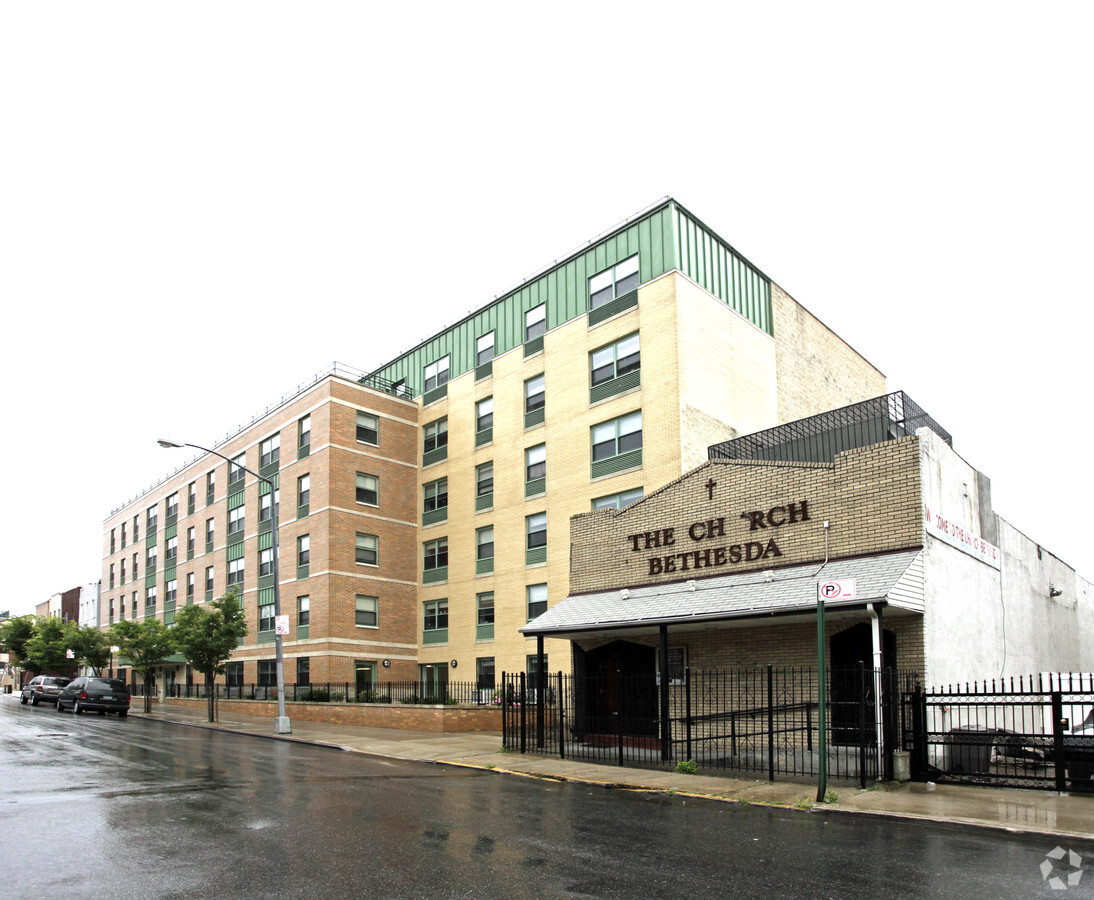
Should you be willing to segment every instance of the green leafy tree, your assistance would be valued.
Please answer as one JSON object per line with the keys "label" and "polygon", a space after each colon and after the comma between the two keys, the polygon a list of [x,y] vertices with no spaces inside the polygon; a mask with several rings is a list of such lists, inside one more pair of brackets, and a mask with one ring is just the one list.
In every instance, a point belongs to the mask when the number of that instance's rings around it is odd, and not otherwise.
{"label": "green leafy tree", "polygon": [[74,665],[74,658],[68,658],[72,632],[75,626],[54,617],[41,617],[37,619],[34,634],[25,644],[25,657],[28,669],[35,674],[49,673],[61,675],[67,674]]}
{"label": "green leafy tree", "polygon": [[236,592],[233,587],[228,593],[206,605],[189,605],[177,611],[173,633],[177,648],[193,668],[204,675],[208,707],[208,722],[215,722],[215,697],[214,684],[216,675],[226,672],[226,664],[248,630],[243,611],[238,601]]}
{"label": "green leafy tree", "polygon": [[70,647],[74,651],[77,661],[93,668],[97,674],[101,674],[102,669],[110,664],[112,654],[110,649],[111,643],[109,635],[93,626],[73,627],[70,634]]}
{"label": "green leafy tree", "polygon": [[[26,654],[26,646],[30,639],[35,636],[37,626],[36,617],[32,615],[25,615],[9,619],[0,625],[0,645],[9,655],[12,666],[17,665],[30,669]],[[33,671],[36,676],[41,671]]]}
{"label": "green leafy tree", "polygon": [[[135,670],[141,675],[147,686],[156,667],[162,665],[175,651],[175,644],[171,629],[157,619],[146,619],[141,622],[130,620],[119,621],[113,625],[108,633],[111,639],[119,648],[119,656],[127,658]],[[151,697],[146,688],[144,700],[144,713],[151,713]]]}

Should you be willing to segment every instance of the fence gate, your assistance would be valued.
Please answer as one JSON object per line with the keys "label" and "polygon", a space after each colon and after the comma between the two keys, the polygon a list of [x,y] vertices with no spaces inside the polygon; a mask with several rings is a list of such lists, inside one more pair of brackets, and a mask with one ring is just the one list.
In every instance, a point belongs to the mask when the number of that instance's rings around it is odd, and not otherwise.
{"label": "fence gate", "polygon": [[[700,672],[689,669],[663,689],[657,674],[602,670],[587,676],[502,673],[503,743],[511,751],[558,756],[624,766],[673,767],[678,761],[693,760],[701,770],[758,773],[767,777],[808,778],[818,775],[820,746],[816,669],[806,668],[780,669],[770,666],[762,669]],[[891,775],[891,753],[900,737],[900,692],[897,672],[872,670],[861,666],[830,671],[828,777],[856,781],[861,785]]]}
{"label": "fence gate", "polygon": [[903,694],[901,717],[904,748],[910,752],[913,779],[1075,792],[1094,793],[1094,676],[1053,673],[927,690],[918,685]]}

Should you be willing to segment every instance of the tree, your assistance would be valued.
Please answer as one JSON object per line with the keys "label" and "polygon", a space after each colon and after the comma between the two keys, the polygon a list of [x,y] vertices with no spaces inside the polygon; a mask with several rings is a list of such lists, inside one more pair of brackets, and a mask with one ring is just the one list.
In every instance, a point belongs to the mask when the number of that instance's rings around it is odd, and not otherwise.
{"label": "tree", "polygon": [[50,673],[61,675],[68,673],[75,660],[67,655],[70,648],[70,637],[74,626],[55,617],[41,617],[36,620],[34,633],[25,643],[25,657],[28,669],[35,674]]}
{"label": "tree", "polygon": [[245,617],[234,587],[228,593],[208,604],[187,606],[177,611],[173,631],[177,648],[196,671],[204,674],[208,707],[208,722],[215,722],[215,675],[226,672],[226,663],[247,632]]}
{"label": "tree", "polygon": [[109,665],[111,660],[111,644],[109,635],[93,626],[73,627],[70,633],[69,646],[74,652],[77,662],[90,666],[100,675],[103,668]]}
{"label": "tree", "polygon": [[[155,667],[163,664],[175,651],[175,644],[172,633],[172,629],[155,619],[146,619],[141,622],[126,620],[115,623],[108,632],[112,641],[119,646],[119,656],[127,658],[135,670],[141,674],[146,686],[151,679]],[[151,697],[146,687],[144,701],[144,713],[151,713]]]}
{"label": "tree", "polygon": [[[12,665],[19,665],[29,669],[26,656],[26,645],[36,632],[36,620],[34,615],[25,615],[9,619],[0,625],[0,645],[9,655]],[[36,671],[35,675],[41,673]]]}

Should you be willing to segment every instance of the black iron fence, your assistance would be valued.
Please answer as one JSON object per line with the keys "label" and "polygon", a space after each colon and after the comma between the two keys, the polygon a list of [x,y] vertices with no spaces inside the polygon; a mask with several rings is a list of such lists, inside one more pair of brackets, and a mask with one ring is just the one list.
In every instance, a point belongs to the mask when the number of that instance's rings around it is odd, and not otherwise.
{"label": "black iron fence", "polygon": [[931,689],[916,686],[902,697],[902,729],[904,749],[910,753],[912,779],[1077,792],[1094,792],[1094,676],[1052,673]]}
{"label": "black iron fence", "polygon": [[[353,682],[334,682],[285,685],[285,701],[340,703],[380,703],[442,705],[469,705],[480,706],[501,704],[501,690],[472,682],[452,682],[436,685],[414,681],[392,682],[388,681],[359,686]],[[270,700],[278,699],[276,686],[253,683],[247,684],[227,684],[219,683],[213,686],[217,699]],[[205,683],[177,684],[167,686],[167,696],[175,698],[208,698]],[[143,685],[137,685],[133,690],[134,695],[142,695]]]}
{"label": "black iron fence", "polygon": [[[701,672],[687,669],[663,690],[657,675],[616,673],[579,677],[561,674],[540,677],[522,673],[502,675],[503,743],[509,750],[631,766],[671,767],[690,760],[701,770],[728,770],[761,774],[769,779],[818,776],[821,748],[816,669],[767,667],[763,669]],[[854,780],[865,786],[868,780],[891,776],[891,752],[899,739],[899,675],[892,670],[878,671],[861,666],[828,671],[827,728],[827,771],[829,778]]]}

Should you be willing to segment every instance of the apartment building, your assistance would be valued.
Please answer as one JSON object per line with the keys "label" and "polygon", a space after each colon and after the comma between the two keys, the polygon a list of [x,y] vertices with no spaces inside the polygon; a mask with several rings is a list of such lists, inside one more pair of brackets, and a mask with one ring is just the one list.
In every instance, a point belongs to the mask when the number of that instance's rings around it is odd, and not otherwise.
{"label": "apartment building", "polygon": [[[570,571],[570,516],[599,508],[621,507],[679,478],[703,461],[709,445],[884,393],[884,375],[677,202],[666,197],[426,341],[366,375],[340,366],[214,449],[274,480],[278,490],[281,606],[294,620],[284,643],[287,682],[417,679],[433,686],[454,679],[492,685],[496,673],[537,665],[536,641],[519,630],[567,595]],[[218,457],[206,454],[105,520],[102,621],[155,615],[169,622],[178,604],[212,599],[234,584],[243,596],[251,630],[228,674],[232,680],[273,683],[273,647],[270,495],[263,485]],[[570,642],[548,638],[545,663],[551,670],[570,668]]]}

